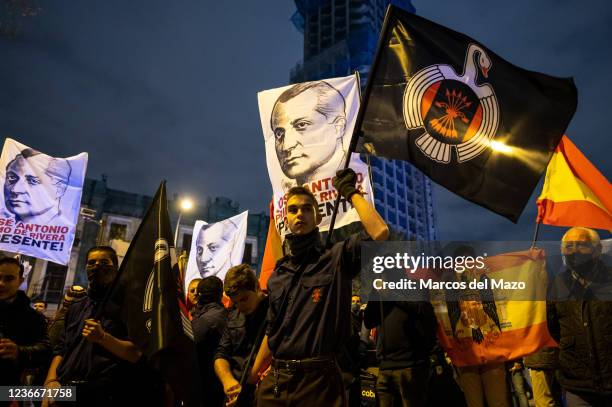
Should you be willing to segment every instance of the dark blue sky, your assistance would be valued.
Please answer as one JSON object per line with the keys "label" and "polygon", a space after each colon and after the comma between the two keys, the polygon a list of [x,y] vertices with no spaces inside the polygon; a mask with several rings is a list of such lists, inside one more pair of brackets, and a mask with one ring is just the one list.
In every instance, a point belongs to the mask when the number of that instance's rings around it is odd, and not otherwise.
{"label": "dark blue sky", "polygon": [[[170,193],[185,193],[200,201],[206,196],[223,195],[239,201],[242,207],[257,211],[266,210],[271,191],[265,163],[263,138],[258,115],[256,92],[288,84],[289,69],[302,58],[302,37],[288,20],[295,10],[293,1],[170,1],[146,0],[82,2],[40,0],[41,14],[23,21],[24,34],[16,41],[0,37],[0,136],[9,136],[52,155],[65,156],[85,151],[90,153],[88,176],[96,178],[107,173],[110,187],[152,195],[162,177],[167,179]],[[609,130],[612,48],[608,42],[612,36],[612,3],[607,0],[580,2],[565,0],[476,1],[413,0],[418,14],[478,39],[507,60],[525,68],[559,76],[574,76],[579,92],[579,108],[567,132],[575,143],[609,179],[611,172]],[[436,187],[436,204],[440,239],[478,239],[527,240],[532,237],[535,203],[527,208],[518,226]],[[544,237],[558,238],[558,228],[544,227]]]}

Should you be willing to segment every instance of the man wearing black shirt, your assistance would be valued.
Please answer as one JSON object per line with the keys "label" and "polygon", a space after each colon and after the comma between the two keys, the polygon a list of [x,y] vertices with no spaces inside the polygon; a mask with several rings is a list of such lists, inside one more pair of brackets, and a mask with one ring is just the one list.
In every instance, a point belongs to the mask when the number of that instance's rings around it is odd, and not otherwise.
{"label": "man wearing black shirt", "polygon": [[[225,277],[224,290],[236,308],[230,312],[227,325],[215,355],[215,371],[223,385],[224,391],[227,399],[231,406],[235,400],[237,406],[252,406],[254,399],[254,387],[248,384],[241,388],[240,381],[245,370],[247,361],[253,350],[257,351],[263,337],[268,307],[268,302],[266,297],[260,290],[255,272],[248,265],[244,264],[229,269]],[[251,364],[255,360],[252,356]]]}
{"label": "man wearing black shirt", "polygon": [[192,323],[202,381],[202,385],[205,390],[205,398],[202,405],[218,407],[223,404],[224,393],[220,383],[215,374],[213,364],[215,351],[218,345],[227,322],[227,311],[222,304],[223,282],[217,276],[210,276],[201,280],[198,284],[198,303],[192,311],[193,318]]}
{"label": "man wearing black shirt", "polygon": [[[127,328],[119,318],[119,306],[113,301],[107,302],[100,321],[93,319],[112,284],[117,273],[118,261],[115,251],[108,246],[98,246],[88,250],[86,267],[89,284],[87,297],[80,302],[72,305],[66,313],[64,331],[54,351],[54,356],[45,381],[46,388],[58,388],[62,386],[76,386],[77,405],[90,406],[128,405],[127,396],[137,391],[130,376],[130,367],[140,359],[142,353],[127,336]],[[45,399],[43,406],[51,405],[53,400]],[[128,392],[131,382],[133,390]]]}
{"label": "man wearing black shirt", "polygon": [[285,239],[287,255],[279,260],[268,284],[270,303],[267,332],[263,340],[251,373],[250,381],[255,382],[261,368],[271,361],[272,369],[260,385],[257,396],[257,406],[282,405],[316,405],[335,406],[344,405],[346,401],[340,373],[335,359],[342,345],[351,334],[351,317],[350,311],[352,287],[351,281],[361,268],[361,241],[369,239],[384,240],[388,237],[388,227],[372,205],[360,195],[356,187],[356,174],[350,169],[339,171],[333,182],[334,187],[356,209],[366,233],[356,234],[328,248],[322,246],[317,226],[321,220],[317,202],[313,194],[305,187],[294,187],[287,194],[287,222],[291,232]]}
{"label": "man wearing black shirt", "polygon": [[428,302],[381,301],[377,293],[373,293],[364,313],[364,322],[367,329],[377,328],[377,358],[379,362],[379,373],[376,386],[378,399],[382,406],[390,406],[401,405],[411,407],[424,407],[426,404],[427,386],[429,374],[430,354],[436,343],[437,322],[432,305]]}

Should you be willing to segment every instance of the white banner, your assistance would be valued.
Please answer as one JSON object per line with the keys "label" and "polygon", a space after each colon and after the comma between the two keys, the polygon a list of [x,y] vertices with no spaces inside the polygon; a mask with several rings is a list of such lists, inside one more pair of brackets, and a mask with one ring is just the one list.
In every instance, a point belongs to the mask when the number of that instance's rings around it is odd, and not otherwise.
{"label": "white banner", "polygon": [[233,217],[211,224],[198,220],[194,226],[191,247],[185,277],[185,292],[188,292],[189,283],[196,278],[202,278],[210,276],[216,276],[223,280],[229,268],[241,264],[243,259],[248,219],[248,210]]}
{"label": "white banner", "polygon": [[[282,237],[289,232],[286,222],[286,193],[293,186],[304,185],[316,196],[323,220],[319,226],[320,231],[328,230],[337,192],[332,185],[332,179],[338,170],[342,168],[349,146],[359,106],[359,97],[358,84],[355,76],[348,76],[298,84],[260,92],[258,94],[259,109],[265,143],[267,165],[274,196],[274,221]],[[360,159],[358,154],[351,155],[350,167],[357,173],[359,189],[365,193],[364,197],[373,203],[373,192],[370,184],[367,165]],[[357,213],[346,200],[342,198],[334,227],[340,227],[359,220]]]}
{"label": "white banner", "polygon": [[81,196],[88,158],[88,153],[83,153],[69,158],[58,158],[47,155],[7,138],[4,145],[0,159],[0,181],[3,185],[3,197],[0,216],[0,249],[23,254],[65,265],[68,264],[79,214]]}

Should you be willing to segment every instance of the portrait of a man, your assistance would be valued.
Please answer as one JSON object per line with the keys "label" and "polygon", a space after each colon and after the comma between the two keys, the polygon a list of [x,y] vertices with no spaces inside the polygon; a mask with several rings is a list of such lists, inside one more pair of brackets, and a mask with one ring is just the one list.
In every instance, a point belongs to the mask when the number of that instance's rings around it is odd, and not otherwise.
{"label": "portrait of a man", "polygon": [[328,83],[324,81],[317,81],[297,84],[283,92],[274,103],[270,120],[271,129],[274,136],[276,155],[282,171],[287,178],[295,180],[297,184],[302,185],[310,181],[317,179],[319,174],[333,174],[342,165],[342,161],[346,154],[342,144],[347,122],[345,108],[345,100],[342,94]]}
{"label": "portrait of a man", "polygon": [[40,224],[47,224],[55,220],[60,214],[60,202],[65,193],[68,186],[72,169],[68,161],[64,159],[50,157],[32,149],[28,148],[22,150],[7,165],[4,186],[4,198],[6,209],[15,216],[16,221]]}
{"label": "portrait of a man", "polygon": [[236,232],[238,228],[236,224],[230,220],[216,223],[209,225],[203,225],[197,235],[196,244],[196,261],[197,267],[202,278],[210,276],[217,276],[222,278],[227,270],[233,266],[232,261],[232,253],[234,248]]}

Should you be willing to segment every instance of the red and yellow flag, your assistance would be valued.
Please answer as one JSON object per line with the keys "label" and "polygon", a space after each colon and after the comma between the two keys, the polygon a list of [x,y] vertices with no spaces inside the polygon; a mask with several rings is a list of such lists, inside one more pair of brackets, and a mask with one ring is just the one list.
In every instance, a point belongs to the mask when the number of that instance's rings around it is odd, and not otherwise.
{"label": "red and yellow flag", "polygon": [[556,343],[549,334],[546,319],[546,298],[547,276],[545,266],[546,258],[542,248],[518,252],[507,253],[489,257],[485,260],[486,268],[485,275],[492,281],[521,281],[525,283],[525,289],[514,292],[506,287],[489,289],[495,301],[480,300],[467,290],[460,295],[455,306],[448,302],[447,292],[440,290],[430,290],[432,303],[439,323],[438,339],[455,366],[461,367],[513,360],[535,352],[544,347],[555,347]]}
{"label": "red and yellow flag", "polygon": [[563,136],[555,151],[547,169],[545,180],[542,192],[537,201],[538,209],[537,222],[557,226],[580,226],[608,230],[612,230],[612,185],[566,136]]}
{"label": "red and yellow flag", "polygon": [[262,289],[266,289],[268,280],[275,268],[276,263],[282,256],[282,242],[279,234],[275,226],[274,217],[274,206],[272,200],[270,203],[270,221],[264,253],[260,272],[259,281],[260,286]]}

